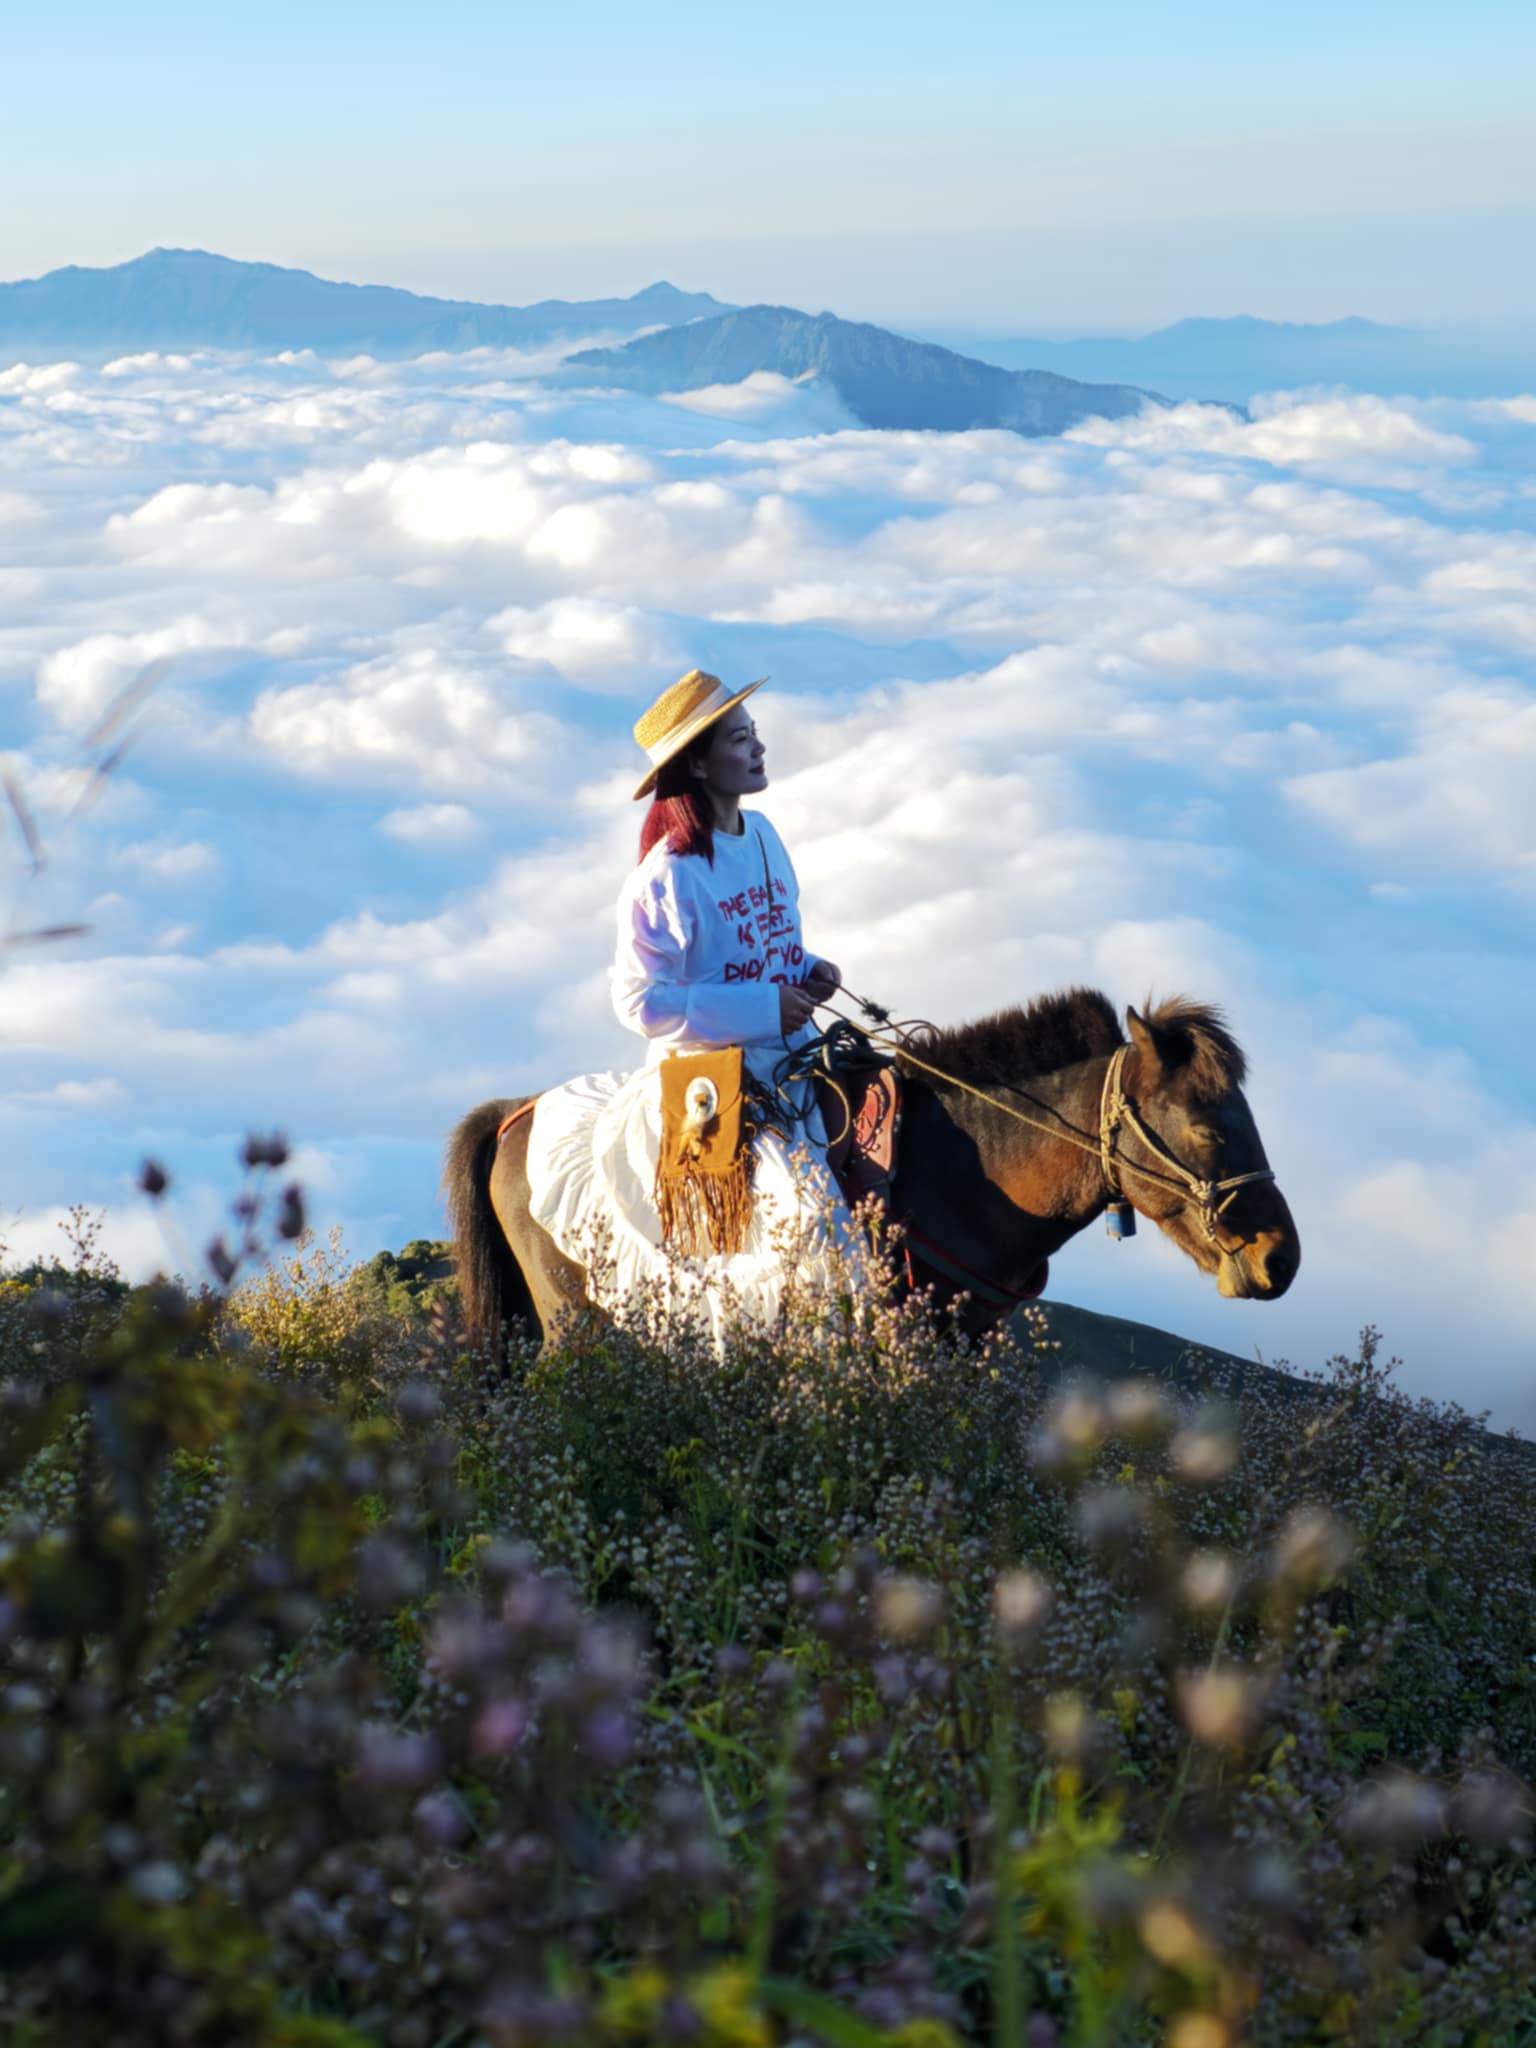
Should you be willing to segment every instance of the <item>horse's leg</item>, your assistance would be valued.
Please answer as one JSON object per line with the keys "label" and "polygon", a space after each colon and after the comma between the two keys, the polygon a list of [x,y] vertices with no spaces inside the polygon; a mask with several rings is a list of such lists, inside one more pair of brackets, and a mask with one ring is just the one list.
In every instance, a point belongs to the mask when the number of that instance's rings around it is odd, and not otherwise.
{"label": "horse's leg", "polygon": [[533,1117],[525,1115],[512,1125],[498,1147],[490,1170],[489,1199],[503,1235],[529,1292],[531,1309],[546,1345],[557,1328],[560,1318],[580,1307],[586,1298],[586,1275],[583,1268],[564,1254],[549,1235],[530,1215],[526,1159]]}

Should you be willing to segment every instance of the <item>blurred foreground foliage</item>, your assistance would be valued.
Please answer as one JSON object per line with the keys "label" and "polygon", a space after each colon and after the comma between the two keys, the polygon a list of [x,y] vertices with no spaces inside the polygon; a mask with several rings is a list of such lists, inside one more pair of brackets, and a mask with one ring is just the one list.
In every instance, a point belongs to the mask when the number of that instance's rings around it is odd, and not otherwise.
{"label": "blurred foreground foliage", "polygon": [[262,1226],[248,1193],[239,1255],[211,1248],[219,1287],[124,1290],[94,1254],[0,1280],[0,2034],[20,2048],[64,2042],[282,2048],[527,2048],[539,2043],[944,2048],[951,2044],[1522,2043],[1536,2038],[1531,1797],[1536,1761],[1536,1465],[1458,1410],[1396,1393],[1373,1336],[1315,1380],[1183,1394],[1151,1380],[1071,1385],[1042,1316],[1022,1339],[968,1350],[891,1308],[805,1306],[775,1340],[649,1342],[580,1323],[546,1356],[465,1348],[430,1244],[350,1277],[340,1248],[302,1239],[266,1276],[239,1280]]}

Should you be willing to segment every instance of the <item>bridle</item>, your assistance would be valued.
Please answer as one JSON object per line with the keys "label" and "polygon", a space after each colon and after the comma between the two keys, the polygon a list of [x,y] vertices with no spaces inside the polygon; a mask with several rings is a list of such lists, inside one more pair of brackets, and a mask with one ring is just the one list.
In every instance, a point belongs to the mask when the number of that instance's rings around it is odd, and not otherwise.
{"label": "bridle", "polygon": [[[1126,1174],[1189,1194],[1193,1199],[1208,1241],[1220,1253],[1230,1253],[1230,1248],[1222,1244],[1218,1224],[1240,1188],[1251,1183],[1275,1180],[1274,1171],[1268,1167],[1210,1181],[1190,1170],[1144,1122],[1132,1100],[1124,1092],[1122,1078],[1130,1045],[1121,1045],[1110,1058],[1100,1098],[1099,1154],[1104,1181],[1112,1201],[1126,1199],[1121,1178]],[[1128,1125],[1146,1147],[1164,1163],[1164,1169],[1136,1165],[1117,1153],[1117,1140],[1122,1125]]]}

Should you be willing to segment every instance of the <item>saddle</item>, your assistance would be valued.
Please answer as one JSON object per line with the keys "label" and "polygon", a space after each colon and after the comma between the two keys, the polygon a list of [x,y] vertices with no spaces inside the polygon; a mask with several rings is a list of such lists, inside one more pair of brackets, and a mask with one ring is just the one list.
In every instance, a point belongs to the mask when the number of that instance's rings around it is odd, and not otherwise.
{"label": "saddle", "polygon": [[888,1211],[891,1185],[895,1175],[903,1102],[903,1082],[894,1063],[867,1048],[835,1056],[815,1073],[818,1104],[829,1142],[826,1161],[851,1210],[872,1199]]}

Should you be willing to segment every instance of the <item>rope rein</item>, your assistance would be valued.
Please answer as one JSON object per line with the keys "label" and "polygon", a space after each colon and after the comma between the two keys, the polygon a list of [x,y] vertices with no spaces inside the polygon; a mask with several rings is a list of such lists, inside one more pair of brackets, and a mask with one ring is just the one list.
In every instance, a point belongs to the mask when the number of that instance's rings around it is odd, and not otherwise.
{"label": "rope rein", "polygon": [[[1275,1180],[1273,1170],[1265,1168],[1210,1181],[1190,1170],[1146,1124],[1123,1088],[1123,1074],[1131,1046],[1122,1045],[1111,1055],[1101,1092],[1098,1137],[1092,1140],[1047,1103],[1053,1125],[924,1060],[911,1049],[908,1028],[893,1020],[888,1009],[845,991],[876,1028],[861,1026],[826,1002],[817,1007],[830,1010],[836,1022],[810,1045],[799,1049],[774,1072],[777,1086],[783,1073],[810,1071],[801,1058],[851,1033],[900,1055],[907,1064],[967,1094],[1023,1124],[1098,1157],[1105,1184],[1112,1199],[1124,1199],[1123,1182],[1126,1175],[1193,1198],[1209,1240],[1222,1250],[1217,1226],[1239,1190],[1247,1184]],[[1119,1132],[1126,1124],[1164,1166],[1137,1165],[1116,1149]]]}

